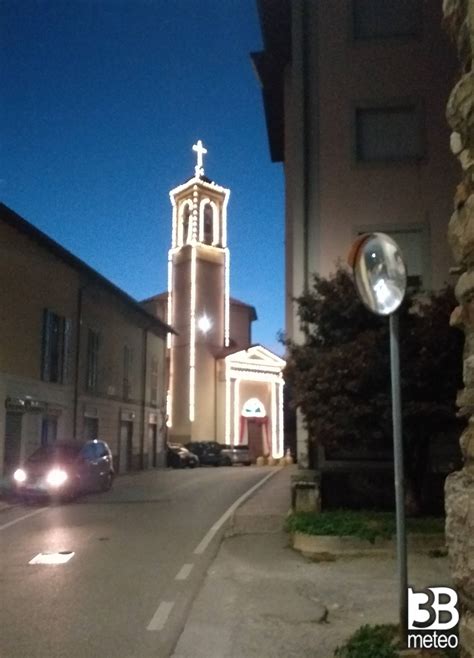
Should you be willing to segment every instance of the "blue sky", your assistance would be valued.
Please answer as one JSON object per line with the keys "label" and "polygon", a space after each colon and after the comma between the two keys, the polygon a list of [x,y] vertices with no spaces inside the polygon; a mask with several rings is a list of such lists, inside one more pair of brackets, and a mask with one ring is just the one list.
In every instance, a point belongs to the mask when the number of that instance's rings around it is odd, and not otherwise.
{"label": "blue sky", "polygon": [[253,339],[281,352],[275,335],[283,326],[284,287],[283,176],[281,165],[270,162],[260,89],[248,53],[262,47],[255,0],[42,0],[2,0],[0,7],[0,87],[3,91],[0,106],[1,135],[0,194],[2,201],[139,300],[166,289],[166,262],[171,232],[170,190],[193,174],[195,161],[192,146],[200,137],[209,151],[205,159],[205,174],[231,191],[229,210],[229,244],[231,251],[231,294],[256,306],[259,319],[254,325]]}

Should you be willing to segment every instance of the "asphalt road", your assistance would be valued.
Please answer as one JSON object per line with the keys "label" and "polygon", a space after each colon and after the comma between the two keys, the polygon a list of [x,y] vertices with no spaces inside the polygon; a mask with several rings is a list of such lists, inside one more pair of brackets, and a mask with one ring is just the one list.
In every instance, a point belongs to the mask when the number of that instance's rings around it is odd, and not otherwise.
{"label": "asphalt road", "polygon": [[[268,475],[268,469],[237,467],[172,471],[154,471],[118,478],[111,492],[91,495],[70,504],[44,507],[22,505],[0,512],[0,658],[149,658],[165,658],[171,654],[184,624],[190,605],[200,586],[207,568],[215,553],[225,525],[222,518],[232,505],[251,488]],[[73,550],[74,554],[66,564],[28,564],[38,553]]]}

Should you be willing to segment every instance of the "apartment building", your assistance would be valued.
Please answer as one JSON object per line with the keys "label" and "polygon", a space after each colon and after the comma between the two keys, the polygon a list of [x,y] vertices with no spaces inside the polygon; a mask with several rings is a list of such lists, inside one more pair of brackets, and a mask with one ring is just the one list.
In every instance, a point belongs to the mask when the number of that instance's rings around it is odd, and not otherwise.
{"label": "apartment building", "polygon": [[[296,340],[302,338],[293,300],[311,285],[311,273],[330,274],[340,260],[345,261],[352,242],[360,232],[382,231],[392,235],[401,247],[408,269],[409,285],[422,289],[439,288],[449,281],[451,260],[446,237],[447,225],[452,209],[450,201],[457,177],[457,166],[449,151],[449,134],[445,118],[445,106],[457,70],[455,56],[442,27],[442,2],[432,0],[257,0],[265,50],[251,55],[261,86],[272,162],[284,163],[286,232],[286,334]],[[298,451],[300,462],[305,463],[306,436],[299,420]]]}
{"label": "apartment building", "polygon": [[118,472],[164,465],[167,373],[166,360],[166,336],[171,329],[162,321],[148,313],[132,298],[5,205],[0,204],[0,474],[7,475],[16,464],[39,446],[58,440],[102,438],[110,444]]}

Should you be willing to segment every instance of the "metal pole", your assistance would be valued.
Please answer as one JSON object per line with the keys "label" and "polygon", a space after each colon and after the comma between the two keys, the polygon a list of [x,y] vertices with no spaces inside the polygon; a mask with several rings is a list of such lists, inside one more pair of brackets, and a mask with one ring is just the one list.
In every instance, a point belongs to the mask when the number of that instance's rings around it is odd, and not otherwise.
{"label": "metal pole", "polygon": [[399,360],[399,321],[398,312],[390,314],[390,350],[391,372],[392,402],[393,435],[394,449],[394,466],[396,509],[398,577],[399,581],[399,614],[401,639],[404,644],[407,640],[407,626],[408,616],[407,593],[407,550],[405,520],[405,495],[402,428]]}

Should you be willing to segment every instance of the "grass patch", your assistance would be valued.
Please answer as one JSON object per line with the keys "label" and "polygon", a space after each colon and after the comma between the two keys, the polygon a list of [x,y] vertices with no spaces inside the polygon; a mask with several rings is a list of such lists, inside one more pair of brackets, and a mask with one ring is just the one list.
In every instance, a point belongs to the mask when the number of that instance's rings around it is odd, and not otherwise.
{"label": "grass patch", "polygon": [[[349,639],[345,644],[337,648],[334,654],[335,658],[398,658],[401,647],[398,632],[398,625],[365,625],[359,628]],[[439,651],[426,651],[423,655],[443,656],[443,658],[459,658],[460,654],[458,649],[453,650]]]}
{"label": "grass patch", "polygon": [[[373,543],[376,538],[384,538],[388,539],[396,533],[396,521],[394,513],[366,511],[336,510],[323,512],[318,514],[301,512],[291,514],[286,521],[286,531],[291,532],[299,532],[311,535],[351,536],[367,540]],[[407,518],[407,530],[412,533],[433,534],[444,532],[444,518],[433,517]]]}

